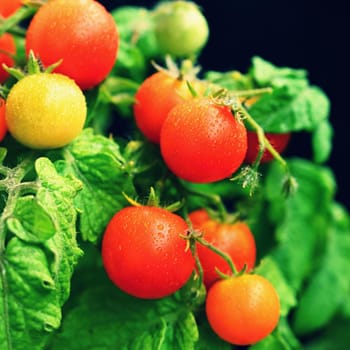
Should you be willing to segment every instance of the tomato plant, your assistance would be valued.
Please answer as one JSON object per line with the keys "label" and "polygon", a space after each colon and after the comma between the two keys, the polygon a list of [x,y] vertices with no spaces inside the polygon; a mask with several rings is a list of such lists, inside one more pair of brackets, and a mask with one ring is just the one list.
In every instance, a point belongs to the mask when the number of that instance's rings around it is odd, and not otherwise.
{"label": "tomato plant", "polygon": [[[200,224],[198,229],[203,235],[203,239],[230,257],[237,270],[240,271],[245,267],[250,272],[255,266],[256,254],[256,244],[255,239],[248,225],[242,221],[237,221],[233,223],[227,223],[214,220],[207,220]],[[203,271],[203,282],[208,289],[214,282],[220,278],[217,270],[225,274],[231,274],[231,269],[227,262],[222,257],[212,250],[202,244],[197,244],[197,252]]]}
{"label": "tomato plant", "polygon": [[0,15],[1,15],[6,18],[13,14],[16,10],[20,8],[22,4],[21,0],[2,0],[0,3]]}
{"label": "tomato plant", "polygon": [[186,249],[186,241],[179,235],[185,235],[188,229],[187,223],[181,217],[162,208],[149,206],[131,206],[123,209],[115,214],[109,223],[103,236],[102,249],[102,254],[104,266],[109,277],[120,289],[132,295],[142,298],[151,299],[164,297],[177,291],[188,281],[194,269],[194,259],[189,249]]}
{"label": "tomato plant", "polygon": [[275,329],[280,317],[280,300],[275,288],[266,278],[255,274],[243,274],[243,275],[217,281],[208,291],[205,308],[209,323],[218,336],[230,343],[237,345],[248,345],[253,344],[261,340],[267,336]]}
{"label": "tomato plant", "polygon": [[92,88],[103,81],[112,69],[117,57],[119,38],[116,24],[111,15],[99,2],[92,0],[53,0],[46,3],[39,9],[30,22],[26,34],[26,50],[28,54],[31,49],[46,67],[62,60],[62,62],[54,71],[71,77],[84,90]]}
{"label": "tomato plant", "polygon": [[[169,72],[159,71],[149,76],[140,86],[135,95],[134,114],[137,126],[147,138],[153,142],[158,143],[160,142],[160,131],[169,111],[178,103],[187,99],[193,98],[191,91],[187,85],[187,81],[181,78],[178,78]],[[191,81],[192,86],[197,93],[204,89],[200,87],[204,85],[199,81]]]}
{"label": "tomato plant", "polygon": [[[239,29],[218,37],[226,47],[236,48],[234,57],[220,51],[214,42],[208,47],[215,60],[215,70],[211,70],[208,61],[202,59],[209,36],[205,15],[217,16],[203,1],[200,7],[189,1],[160,2],[148,7],[84,0],[25,0],[22,7],[13,15],[0,14],[0,35],[13,35],[17,51],[0,48],[1,59],[13,59],[4,70],[12,76],[0,84],[0,350],[155,349],[197,350],[238,348],[278,350],[325,349],[348,350],[350,319],[349,285],[350,220],[348,211],[336,201],[337,183],[327,162],[332,148],[332,126],[330,122],[330,102],[325,93],[310,80],[306,70],[276,65],[258,56],[252,57],[246,71],[240,71],[242,44],[251,42],[239,22],[257,33],[251,11],[229,11],[231,2],[227,2],[224,9],[214,3],[220,25],[226,14],[230,16],[229,28]],[[282,151],[272,138],[271,130],[279,136],[297,131],[310,138],[311,160]],[[261,148],[258,156],[251,140],[252,131],[258,132]],[[265,160],[264,148],[271,153],[275,161],[261,165]],[[16,1],[0,0],[0,7],[20,4]],[[224,71],[219,69],[226,61],[233,64]],[[245,2],[233,2],[236,9]]]}
{"label": "tomato plant", "polygon": [[85,122],[87,110],[85,97],[80,89],[73,80],[61,74],[37,73],[26,76],[20,80],[11,88],[6,101],[6,120],[9,131],[14,138],[22,144],[31,148],[40,149],[61,147],[72,141],[82,130]]}
{"label": "tomato plant", "polygon": [[[280,154],[286,149],[289,143],[291,137],[291,133],[269,133],[265,132],[265,136],[270,143],[275,149]],[[245,162],[249,163],[253,163],[256,159],[259,153],[260,147],[258,139],[257,133],[253,131],[247,131],[248,142],[248,146],[246,155]],[[265,163],[273,160],[274,158],[272,154],[265,148],[261,157],[260,162]]]}
{"label": "tomato plant", "polygon": [[172,108],[162,126],[160,144],[163,159],[172,172],[181,178],[191,182],[201,183],[218,181],[229,177],[239,168],[243,161],[247,150],[247,136],[244,124],[232,115],[230,108],[218,104],[208,97],[203,97],[189,100],[179,104]]}
{"label": "tomato plant", "polygon": [[0,38],[0,83],[4,83],[5,81],[9,76],[9,75],[2,65],[4,64],[9,67],[12,67],[15,63],[13,58],[16,52],[16,47],[14,39],[12,35],[8,33],[4,33]]}
{"label": "tomato plant", "polygon": [[165,2],[159,5],[155,13],[155,31],[157,40],[160,47],[163,52],[175,56],[189,56],[197,54],[204,46],[208,40],[209,32],[208,24],[205,18],[196,4],[192,2],[182,1],[175,1],[173,2]]}

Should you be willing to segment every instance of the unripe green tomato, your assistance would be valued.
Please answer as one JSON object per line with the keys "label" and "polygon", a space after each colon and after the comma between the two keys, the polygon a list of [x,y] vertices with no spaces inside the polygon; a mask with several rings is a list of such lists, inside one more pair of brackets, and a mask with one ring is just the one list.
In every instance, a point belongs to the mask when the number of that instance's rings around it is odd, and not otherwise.
{"label": "unripe green tomato", "polygon": [[172,55],[177,57],[190,56],[198,53],[206,44],[209,36],[209,29],[207,21],[198,7],[195,3],[179,0],[180,1],[167,2],[160,4],[155,11],[155,31],[159,46],[163,53]]}
{"label": "unripe green tomato", "polygon": [[9,132],[20,143],[30,148],[39,149],[50,149],[64,146],[72,141],[83,129],[87,114],[87,110],[85,97],[78,85],[73,80],[61,74],[37,73],[26,76],[17,82],[11,89],[6,101],[6,120]]}

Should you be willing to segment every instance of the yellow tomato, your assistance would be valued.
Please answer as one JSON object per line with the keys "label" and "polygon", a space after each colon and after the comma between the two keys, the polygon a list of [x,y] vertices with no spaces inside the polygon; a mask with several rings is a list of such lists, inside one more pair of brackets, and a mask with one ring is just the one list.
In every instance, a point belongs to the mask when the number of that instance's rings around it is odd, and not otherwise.
{"label": "yellow tomato", "polygon": [[6,119],[9,132],[20,143],[30,148],[39,149],[49,149],[61,147],[71,142],[83,129],[87,113],[86,100],[83,93],[73,80],[64,75],[59,74],[37,73],[25,77],[17,82],[11,89],[7,98],[6,107]]}

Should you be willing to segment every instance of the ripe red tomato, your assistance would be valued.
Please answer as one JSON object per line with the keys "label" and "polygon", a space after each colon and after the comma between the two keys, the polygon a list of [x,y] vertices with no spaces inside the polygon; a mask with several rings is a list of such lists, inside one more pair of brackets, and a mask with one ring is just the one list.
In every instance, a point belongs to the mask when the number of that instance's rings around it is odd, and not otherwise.
{"label": "ripe red tomato", "polygon": [[116,24],[112,16],[103,5],[93,0],[52,0],[41,6],[29,24],[26,36],[26,52],[33,50],[35,56],[40,58],[45,67],[63,59],[62,63],[54,71],[69,76],[84,90],[94,87],[105,79],[113,67],[116,60],[119,41],[119,36]]}
{"label": "ripe red tomato", "polygon": [[[164,121],[171,108],[181,101],[192,98],[192,95],[185,80],[179,79],[172,75],[162,71],[158,71],[147,78],[140,86],[135,96],[134,113],[137,126],[146,137],[151,141],[158,144],[160,140],[160,131]],[[202,87],[199,81],[192,81],[191,83],[196,91]]]}
{"label": "ripe red tomato", "polygon": [[6,108],[5,104],[5,100],[0,98],[0,142],[3,140],[7,132],[7,126],[5,116],[5,108]]}
{"label": "ripe red tomato", "polygon": [[[271,144],[276,150],[280,154],[285,150],[290,140],[291,134],[289,133],[265,133],[266,137]],[[251,164],[254,162],[258,155],[259,149],[259,145],[258,138],[256,132],[250,131],[247,132],[248,140],[248,147],[245,159],[245,162]],[[272,154],[266,149],[265,149],[261,159],[261,163],[271,162],[274,158]]]}
{"label": "ripe red tomato", "polygon": [[215,333],[224,340],[235,345],[248,345],[253,344],[261,340],[271,333],[277,325],[280,317],[280,303],[278,294],[273,285],[265,278],[261,276],[252,274],[243,274],[243,275],[217,281],[208,291],[206,302],[206,312],[209,323]]}
{"label": "ripe red tomato", "polygon": [[[246,223],[241,221],[233,223],[224,223],[214,220],[207,220],[199,226],[199,230],[203,233],[203,238],[221,251],[229,255],[238,271],[242,270],[245,264],[248,272],[254,268],[256,259],[256,244],[255,239],[250,229]],[[197,251],[199,259],[203,269],[203,281],[207,289],[217,280],[220,278],[216,270],[217,269],[225,274],[230,274],[231,272],[229,265],[223,258],[209,248],[197,243]]]}
{"label": "ripe red tomato", "polygon": [[222,180],[229,177],[239,168],[243,161],[247,150],[247,135],[245,125],[233,116],[229,107],[217,104],[210,97],[199,97],[178,104],[172,108],[164,122],[161,131],[160,145],[162,157],[169,168],[176,176],[188,181],[198,183],[207,183]]}
{"label": "ripe red tomato", "polygon": [[125,207],[113,217],[107,227],[102,242],[102,253],[103,263],[107,274],[114,284],[127,293],[140,298],[151,299],[164,297],[173,293],[183,286],[188,281],[195,266],[195,261],[189,249],[186,249],[186,241],[179,235],[187,233],[188,225],[181,217],[162,208],[149,206]]}
{"label": "ripe red tomato", "polygon": [[16,47],[14,39],[12,35],[8,33],[4,33],[4,34],[0,36],[0,83],[3,83],[9,76],[9,75],[4,69],[1,64],[5,64],[9,67],[15,66],[14,65],[14,61],[13,56],[15,55],[16,51]]}
{"label": "ripe red tomato", "polygon": [[20,0],[1,0],[0,3],[0,18],[2,15],[5,19],[6,18],[13,14],[16,10],[20,8],[22,4],[22,1]]}

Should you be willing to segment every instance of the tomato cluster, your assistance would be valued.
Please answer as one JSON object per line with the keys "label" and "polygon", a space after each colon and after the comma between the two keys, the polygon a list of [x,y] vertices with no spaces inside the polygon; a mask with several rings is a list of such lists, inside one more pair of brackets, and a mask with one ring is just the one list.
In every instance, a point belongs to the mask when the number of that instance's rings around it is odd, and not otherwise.
{"label": "tomato cluster", "polygon": [[[189,249],[187,240],[192,231],[204,237],[204,241],[200,239],[195,244],[204,284],[207,290],[205,307],[209,323],[214,331],[223,339],[233,344],[240,345],[252,344],[264,338],[272,332],[279,321],[280,309],[279,297],[273,285],[262,276],[250,273],[255,268],[256,250],[255,239],[248,225],[243,220],[230,223],[211,218],[205,209],[199,209],[189,213],[189,224],[180,216],[160,207],[147,205],[127,206],[115,214],[107,226],[102,242],[102,253],[103,265],[110,280],[119,288],[125,292],[139,298],[150,299],[162,298],[174,293],[182,288],[196,271],[193,249]],[[221,253],[226,254],[233,263],[237,270],[233,271]]]}
{"label": "tomato cluster", "polygon": [[[228,178],[238,170],[243,163],[253,164],[259,157],[259,163],[271,162],[275,158],[268,149],[263,149],[255,131],[250,131],[241,118],[235,116],[230,107],[225,105],[219,99],[215,99],[208,93],[210,86],[203,80],[199,80],[194,76],[184,77],[181,73],[177,75],[170,71],[162,70],[154,73],[143,81],[135,95],[135,101],[133,108],[136,124],[139,129],[148,140],[159,145],[162,157],[169,169],[178,177],[194,183],[205,183],[216,182]],[[265,133],[265,138],[278,153],[282,153],[286,148],[289,142],[291,134]]]}
{"label": "tomato cluster", "polygon": [[[205,94],[206,86],[205,82],[193,78],[189,81],[176,77],[170,73],[162,72],[156,72],[142,83],[135,96],[134,111],[136,122],[140,129],[149,140],[160,144],[161,153],[165,162],[171,171],[180,178],[193,182],[201,183],[218,181],[229,177],[239,168],[243,161],[247,150],[247,132],[243,122],[234,117],[229,107],[221,105]],[[187,87],[189,82],[193,88]]]}
{"label": "tomato cluster", "polygon": [[[137,298],[150,299],[164,298],[178,291],[195,276],[207,288],[205,307],[209,324],[220,337],[230,343],[240,345],[252,344],[264,338],[273,331],[279,321],[280,307],[277,291],[267,279],[253,273],[256,261],[256,245],[254,236],[246,222],[212,217],[204,208],[182,216],[159,206],[138,204],[124,207],[111,218],[102,237],[101,256],[107,276],[121,290]],[[96,0],[52,0],[44,3],[35,13],[29,23],[25,37],[25,54],[28,59],[28,73],[17,72],[18,81],[12,85],[5,99],[0,99],[0,142],[8,130],[12,137],[24,146],[35,149],[49,149],[63,147],[76,138],[84,127],[87,117],[86,92],[100,84],[108,76],[116,62],[119,46],[119,32],[113,16]],[[212,93],[210,86],[190,72],[158,70],[143,81],[137,90],[132,108],[135,123],[144,138],[158,147],[166,168],[179,179],[194,183],[213,183],[230,178],[245,163],[254,163],[257,158],[262,162],[273,160],[273,155],[262,148],[254,132],[248,131],[245,121],[225,100]],[[195,4],[179,0],[170,9],[166,3],[158,6],[155,17],[155,32],[162,52],[178,57],[194,55],[202,49],[208,38],[208,28],[205,19]],[[13,58],[16,48],[13,37],[6,32],[0,38],[0,62],[9,67],[17,65]],[[289,141],[290,134],[275,135],[266,134],[267,139],[277,152],[282,152]],[[21,6],[21,2],[1,1],[0,14],[4,17],[10,16]],[[0,69],[0,82],[8,81],[10,69]]]}
{"label": "tomato cluster", "polygon": [[[259,275],[248,273],[254,270],[256,259],[256,244],[254,236],[246,222],[237,219],[232,222],[222,222],[217,219],[212,219],[206,210],[202,208],[189,213],[189,219],[194,229],[199,230],[210,247],[202,244],[197,244],[197,251],[203,272],[203,281],[207,290],[207,294],[205,308],[209,323],[214,331],[223,339],[230,343],[237,345],[247,345],[255,343],[264,338],[272,332],[278,323],[280,314],[280,306],[279,297],[273,285],[266,279]],[[219,250],[230,258],[234,265],[235,270],[233,275],[229,264],[213,247]],[[221,273],[229,277],[222,278]]]}

